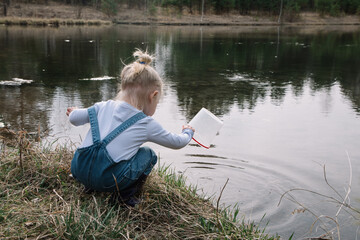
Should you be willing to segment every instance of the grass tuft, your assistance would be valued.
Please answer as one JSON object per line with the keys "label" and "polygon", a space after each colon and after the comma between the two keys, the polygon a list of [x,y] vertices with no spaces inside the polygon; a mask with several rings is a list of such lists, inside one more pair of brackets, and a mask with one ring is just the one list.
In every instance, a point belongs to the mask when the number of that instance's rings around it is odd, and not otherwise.
{"label": "grass tuft", "polygon": [[69,148],[63,147],[51,148],[24,137],[24,133],[14,132],[9,131],[7,136],[3,130],[0,134],[0,197],[0,239],[7,239],[107,239],[278,239],[267,235],[253,224],[238,221],[239,210],[231,211],[227,209],[223,210],[214,207],[210,200],[197,196],[195,187],[185,185],[185,179],[183,175],[177,175],[167,167],[161,166],[151,173],[141,196],[143,201],[133,209],[113,202],[109,194],[96,192],[92,194],[84,193],[83,186],[70,177],[70,164],[73,153]]}

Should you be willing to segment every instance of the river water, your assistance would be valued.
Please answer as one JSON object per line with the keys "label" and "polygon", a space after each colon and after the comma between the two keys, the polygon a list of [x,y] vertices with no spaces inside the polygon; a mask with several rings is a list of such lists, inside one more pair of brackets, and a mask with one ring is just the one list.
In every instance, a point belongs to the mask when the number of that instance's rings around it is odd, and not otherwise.
{"label": "river water", "polygon": [[[65,144],[70,140],[76,147],[86,133],[88,126],[72,127],[65,116],[66,106],[87,107],[99,101],[110,99],[116,95],[120,72],[123,64],[132,62],[131,55],[135,48],[146,48],[156,56],[154,66],[165,81],[164,93],[154,118],[170,131],[180,132],[183,124],[187,122],[204,106],[222,119],[224,124],[209,150],[199,147],[194,143],[180,150],[170,150],[153,144],[149,144],[160,156],[161,164],[171,165],[176,172],[185,174],[189,184],[197,185],[199,192],[218,200],[222,188],[229,179],[220,199],[222,206],[237,206],[245,220],[259,222],[271,234],[278,234],[286,240],[295,232],[293,240],[322,235],[325,230],[337,233],[334,222],[325,217],[321,217],[309,234],[312,224],[319,216],[338,217],[341,239],[355,239],[359,233],[359,214],[350,215],[345,207],[337,214],[340,204],[315,193],[319,193],[342,200],[351,182],[350,205],[360,209],[360,63],[360,27],[317,28],[239,27],[172,27],[130,26],[37,28],[10,27],[0,26],[0,127],[4,125],[16,129],[22,128],[35,133],[38,128],[47,133],[47,138]],[[316,192],[292,191],[279,202],[286,191],[300,188]],[[324,179],[324,165],[328,184]]]}

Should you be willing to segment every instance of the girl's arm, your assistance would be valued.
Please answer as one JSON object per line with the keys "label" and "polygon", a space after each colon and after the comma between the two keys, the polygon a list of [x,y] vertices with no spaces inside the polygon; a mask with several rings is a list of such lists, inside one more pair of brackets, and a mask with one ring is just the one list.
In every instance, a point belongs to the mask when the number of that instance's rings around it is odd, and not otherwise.
{"label": "girl's arm", "polygon": [[69,116],[72,111],[78,109],[77,107],[68,107],[67,110],[66,115]]}
{"label": "girl's arm", "polygon": [[193,129],[189,126],[183,126],[183,129],[181,134],[175,134],[168,131],[162,128],[162,126],[154,120],[148,125],[148,140],[150,141],[169,148],[175,149],[179,149],[184,147],[190,142],[192,138],[194,133],[194,129]]}
{"label": "girl's arm", "polygon": [[89,119],[88,112],[86,108],[82,109],[78,109],[77,107],[70,107],[68,108],[66,113],[69,118],[70,123],[74,125],[75,126],[79,126],[84,124],[89,123]]}

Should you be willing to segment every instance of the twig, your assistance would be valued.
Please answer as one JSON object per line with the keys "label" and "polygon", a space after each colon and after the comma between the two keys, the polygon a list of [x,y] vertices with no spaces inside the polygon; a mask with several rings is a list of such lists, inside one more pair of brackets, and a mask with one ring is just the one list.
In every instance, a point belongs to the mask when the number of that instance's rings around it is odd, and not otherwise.
{"label": "twig", "polygon": [[345,204],[346,201],[349,197],[350,192],[351,192],[352,176],[352,167],[350,158],[348,152],[346,151],[348,159],[349,165],[349,169],[350,173],[349,178],[349,184],[347,192],[344,199],[335,216],[336,216],[336,219],[339,214],[342,208]]}
{"label": "twig", "polygon": [[114,174],[112,174],[116,185],[117,192],[120,196],[120,191],[118,185],[117,180]]}
{"label": "twig", "polygon": [[[321,221],[321,222],[324,226],[325,224],[320,217],[315,214],[314,212],[298,201],[297,202],[296,198],[289,193],[286,195],[289,195],[291,198],[292,199],[288,198],[288,199],[293,202],[297,204],[307,211],[312,215],[313,215],[316,220],[315,221],[315,222],[320,221]],[[320,226],[322,230],[328,234],[328,231],[324,228],[321,226]],[[312,226],[310,229],[310,234],[312,231]]]}
{"label": "twig", "polygon": [[100,217],[101,217],[102,214],[101,214],[98,204],[94,195],[92,196],[95,203],[96,210],[99,218]]}
{"label": "twig", "polygon": [[[343,201],[340,206],[336,214],[335,215],[336,223],[338,219],[338,216],[342,208],[345,204],[345,203],[349,197],[350,191],[351,193],[352,177],[352,167],[350,158],[348,152],[346,151],[347,156],[349,164],[349,172],[350,170],[349,176],[349,180],[348,189],[346,194],[344,198],[343,197]],[[340,240],[340,232],[338,224],[337,223],[338,231],[338,239]]]}
{"label": "twig", "polygon": [[[326,173],[326,168],[323,164],[323,171],[324,179],[327,185],[336,193],[340,200],[336,199],[336,198],[307,189],[299,188],[290,189],[281,195],[278,205],[279,206],[284,196],[288,195],[290,196],[289,200],[295,202],[306,210],[310,212],[316,219],[313,223],[310,229],[310,233],[311,232],[315,224],[323,218],[331,219],[336,224],[337,234],[338,240],[342,239],[341,238],[340,231],[340,226],[338,221],[338,217],[344,205],[348,209],[343,209],[356,219],[357,219],[354,215],[346,210],[349,209],[356,213],[360,213],[360,211],[354,208],[350,205],[350,201],[349,196],[351,191],[352,179],[352,167],[350,158],[348,152],[346,151],[347,156],[349,164],[349,182],[345,197],[342,196],[328,181]],[[318,216],[303,205],[295,199],[295,198],[289,193],[293,191],[303,191],[307,192],[323,197],[332,201],[337,204],[340,204],[340,206],[334,217],[324,216]],[[320,226],[326,233],[326,234],[330,236],[327,230]]]}
{"label": "twig", "polygon": [[217,203],[217,209],[216,209],[218,212],[219,208],[219,203],[222,196],[222,194],[229,180],[229,177],[226,182],[222,188],[222,189],[218,198]]}
{"label": "twig", "polygon": [[323,171],[324,179],[326,183],[343,201],[344,199],[338,191],[331,185],[329,183],[327,179],[326,171],[326,167],[327,166],[323,165]]}
{"label": "twig", "polygon": [[[289,194],[289,192],[296,191],[303,191],[318,195],[322,197],[327,198],[332,200],[336,203],[340,203],[340,201],[335,198],[319,193],[314,191],[302,188],[294,188],[292,189],[291,189],[282,194],[279,201],[278,206],[279,206],[282,200],[285,195]],[[347,204],[346,205],[348,208]]]}
{"label": "twig", "polygon": [[19,161],[21,170],[23,171],[23,160],[22,156],[23,144],[23,136],[22,131],[20,131],[18,136],[19,152]]}
{"label": "twig", "polygon": [[69,204],[57,193],[55,189],[53,189],[53,192],[67,205]]}
{"label": "twig", "polygon": [[225,231],[222,225],[220,220],[219,219],[219,206],[220,200],[222,196],[222,194],[229,180],[229,177],[226,182],[222,188],[219,196],[217,201],[216,210],[216,216],[218,224],[220,225],[224,233],[225,233]]}
{"label": "twig", "polygon": [[[318,220],[322,221],[321,220],[322,217],[327,218],[334,222],[336,225],[338,236],[338,240],[340,240],[340,227],[338,222],[337,219],[331,218],[333,217],[325,216],[319,216],[313,223],[310,229],[310,233]],[[327,229],[322,228],[325,232],[327,236],[331,236],[332,235],[331,232],[326,230]]]}

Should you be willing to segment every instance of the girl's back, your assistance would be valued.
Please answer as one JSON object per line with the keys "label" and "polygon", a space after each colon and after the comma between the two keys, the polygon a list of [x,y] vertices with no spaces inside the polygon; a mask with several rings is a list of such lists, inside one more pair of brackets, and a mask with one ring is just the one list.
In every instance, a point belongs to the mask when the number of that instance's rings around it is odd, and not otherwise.
{"label": "girl's back", "polygon": [[[111,157],[115,162],[119,162],[123,160],[127,160],[134,156],[142,144],[148,141],[156,143],[169,148],[177,149],[185,146],[189,140],[189,136],[186,134],[174,134],[167,131],[156,121],[152,117],[148,116],[145,118],[140,120],[123,132],[107,145],[107,149]],[[96,103],[94,106],[97,113],[100,135],[101,140],[105,138],[108,134],[127,119],[140,112],[141,111],[126,102],[110,100],[109,101]],[[87,109],[78,109],[70,114],[69,119],[72,124],[77,126],[89,122],[89,119]],[[90,129],[80,147],[86,147],[93,144],[91,132]]]}

